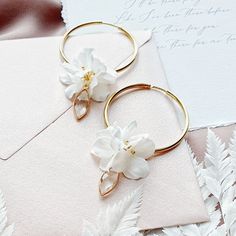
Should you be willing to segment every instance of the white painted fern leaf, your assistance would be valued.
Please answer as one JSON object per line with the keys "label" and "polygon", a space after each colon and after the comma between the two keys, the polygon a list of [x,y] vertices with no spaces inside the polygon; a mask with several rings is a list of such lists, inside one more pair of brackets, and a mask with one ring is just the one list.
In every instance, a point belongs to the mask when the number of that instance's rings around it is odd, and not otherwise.
{"label": "white painted fern leaf", "polygon": [[[236,182],[235,173],[236,171],[234,163],[235,158],[235,154],[234,150],[236,150],[235,131],[228,150],[225,149],[225,145],[213,132],[209,130],[208,133],[208,154],[205,158],[205,168],[204,172],[206,179],[207,187],[217,199],[219,202],[222,214],[222,219],[224,223],[221,228],[225,227],[225,235],[236,235],[232,234],[233,228],[236,221],[236,202],[234,201],[235,191],[235,180]],[[212,179],[215,178],[215,181]]]}
{"label": "white painted fern leaf", "polygon": [[137,222],[139,217],[139,213],[141,208],[143,191],[143,186],[139,187],[139,188],[119,202],[111,206],[109,206],[104,210],[99,213],[96,224],[94,225],[88,222],[84,222],[84,227],[82,232],[82,236],[125,236],[123,235],[136,236],[141,235],[137,226]]}
{"label": "white painted fern leaf", "polygon": [[[220,222],[221,218],[221,213],[220,209],[217,209],[218,202],[216,198],[215,197],[211,195],[211,193],[207,187],[206,181],[205,180],[202,174],[203,167],[203,163],[199,163],[193,153],[190,147],[188,145],[189,149],[189,152],[192,159],[193,165],[200,187],[201,192],[210,218],[209,222],[204,223],[200,224],[194,224],[190,225],[190,228],[188,225],[180,227],[183,233],[183,235],[190,235],[191,230],[192,231],[192,235],[197,236],[201,235],[202,236],[207,236],[212,234],[212,232],[216,232],[216,228],[217,228]],[[198,228],[199,232],[197,230]]]}
{"label": "white painted fern leaf", "polygon": [[225,144],[210,130],[208,130],[207,143],[207,152],[205,156],[204,162],[205,164],[205,169],[202,170],[202,174],[206,182],[207,187],[210,192],[220,201],[222,197],[222,195],[226,188],[226,185],[224,180],[226,179],[229,173],[228,172],[228,161],[226,157],[227,157],[228,153],[226,149],[225,148]]}
{"label": "white painted fern leaf", "polygon": [[228,169],[229,174],[227,178],[228,184],[229,182],[228,187],[224,193],[223,196],[223,200],[222,202],[224,211],[221,213],[225,214],[223,216],[225,221],[226,229],[229,235],[232,236],[236,235],[236,130],[234,130],[233,135],[230,141],[229,147],[228,149],[229,155],[228,159],[229,159],[228,164],[229,168]]}
{"label": "white painted fern leaf", "polygon": [[[187,144],[188,149],[193,163],[193,165],[196,175],[206,207],[208,211],[210,219],[210,221],[205,223],[199,224],[192,224],[181,226],[165,228],[163,230],[164,235],[171,236],[211,236],[218,235],[222,236],[225,234],[215,234],[218,233],[218,226],[220,222],[221,218],[221,214],[220,209],[217,209],[218,202],[216,198],[213,196],[211,196],[211,193],[207,187],[204,177],[202,175],[203,163],[198,163],[197,159],[195,157],[189,145]],[[220,227],[219,230],[223,230]]]}
{"label": "white painted fern leaf", "polygon": [[4,198],[2,193],[0,190],[0,236],[10,236],[12,235],[14,230],[14,226],[12,225],[7,226],[7,217],[6,212],[7,214],[6,207],[6,206]]}

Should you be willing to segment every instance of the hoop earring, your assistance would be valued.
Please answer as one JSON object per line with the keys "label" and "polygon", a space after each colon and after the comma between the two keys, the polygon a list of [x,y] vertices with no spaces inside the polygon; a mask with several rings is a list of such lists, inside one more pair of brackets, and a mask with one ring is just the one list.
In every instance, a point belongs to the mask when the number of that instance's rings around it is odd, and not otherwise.
{"label": "hoop earring", "polygon": [[127,64],[123,66],[116,69],[116,72],[120,72],[122,71],[131,65],[137,56],[138,52],[138,48],[137,43],[135,39],[132,35],[131,33],[130,33],[125,29],[117,25],[110,23],[99,21],[95,21],[93,22],[89,22],[78,25],[74,27],[65,33],[61,42],[59,50],[62,60],[66,62],[66,63],[70,63],[69,59],[67,57],[64,52],[64,49],[66,42],[70,36],[71,34],[71,33],[80,28],[92,25],[104,25],[109,26],[115,28],[119,31],[123,33],[133,45],[133,52],[131,56],[131,58],[127,63]]}
{"label": "hoop earring", "polygon": [[[99,192],[102,197],[107,197],[117,186],[122,173],[127,179],[139,179],[147,177],[149,173],[149,167],[147,161],[151,158],[163,154],[172,150],[179,145],[184,138],[189,128],[189,119],[187,111],[181,100],[171,92],[160,87],[144,84],[134,84],[121,89],[108,98],[104,108],[104,120],[106,129],[98,132],[98,137],[93,146],[91,153],[100,159],[100,168],[103,172],[99,184]],[[176,103],[180,108],[184,115],[185,120],[185,124],[181,134],[174,142],[164,147],[156,148],[154,142],[146,135],[142,135],[130,136],[131,131],[137,126],[136,122],[131,122],[126,128],[120,128],[117,124],[111,125],[109,121],[109,109],[114,100],[118,99],[122,95],[132,92],[137,90],[153,90],[161,93]]]}
{"label": "hoop earring", "polygon": [[[121,27],[113,24],[98,21],[81,24],[76,26],[64,34],[63,38],[61,42],[59,50],[62,61],[64,61],[63,68],[64,66],[64,73],[59,77],[62,83],[67,86],[65,92],[67,98],[72,101],[74,115],[77,121],[79,121],[86,116],[90,108],[91,100],[98,102],[102,102],[106,99],[110,92],[110,85],[115,83],[118,76],[118,73],[129,67],[134,61],[137,55],[138,51],[138,47],[135,39],[128,31]],[[106,65],[99,59],[93,56],[93,49],[84,49],[84,51],[77,56],[75,64],[72,59],[71,62],[65,54],[64,49],[66,43],[72,32],[83,27],[89,26],[93,25],[104,25],[112,27],[123,33],[132,44],[133,50],[130,60],[126,64],[115,69],[110,68]],[[88,63],[84,63],[85,59],[90,61]],[[101,73],[103,76],[102,78]]]}

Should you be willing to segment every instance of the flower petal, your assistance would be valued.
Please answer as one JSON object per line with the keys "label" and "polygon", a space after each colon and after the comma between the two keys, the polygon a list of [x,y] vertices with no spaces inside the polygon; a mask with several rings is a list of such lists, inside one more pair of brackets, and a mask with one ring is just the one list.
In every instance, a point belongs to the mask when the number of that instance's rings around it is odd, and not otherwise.
{"label": "flower petal", "polygon": [[[65,85],[70,85],[75,82],[74,76],[78,77],[77,72],[78,74],[78,68],[75,67],[75,66],[68,63],[63,63],[62,66],[62,71],[59,76],[61,82]],[[77,79],[78,81],[78,78]]]}
{"label": "flower petal", "polygon": [[111,158],[114,153],[114,150],[112,144],[112,139],[107,137],[104,137],[97,139],[92,148],[91,153],[96,156],[100,158]]}
{"label": "flower petal", "polygon": [[110,166],[110,162],[111,164],[112,157],[110,158],[104,158],[100,159],[99,166],[99,168],[103,171],[109,171],[111,167]]}
{"label": "flower petal", "polygon": [[120,148],[119,149],[120,145],[119,142],[116,141],[118,140],[111,137],[102,137],[97,139],[92,148],[91,153],[92,154],[100,158],[100,169],[107,171],[110,169],[113,162],[113,160]]}
{"label": "flower petal", "polygon": [[111,167],[113,171],[120,173],[127,169],[130,165],[130,160],[131,162],[132,157],[130,157],[128,153],[124,150],[123,149],[119,151],[113,159],[112,164],[111,162]]}
{"label": "flower petal", "polygon": [[119,133],[119,129],[114,128],[116,127],[110,126],[105,129],[103,129],[97,132],[97,137],[108,137],[113,138],[117,135],[115,135],[118,131]]}
{"label": "flower petal", "polygon": [[131,121],[133,122],[130,122],[128,126],[125,127],[122,131],[122,137],[124,141],[128,140],[131,135],[132,135],[134,131],[137,127],[137,122],[135,121]]}
{"label": "flower petal", "polygon": [[148,176],[149,172],[150,171],[149,166],[146,160],[142,158],[138,157],[134,157],[129,159],[131,159],[131,160],[128,168],[125,170],[123,172],[126,177],[132,179],[137,179],[144,178]]}
{"label": "flower petal", "polygon": [[82,232],[82,236],[99,236],[99,234],[98,230],[95,226],[90,223],[86,221],[84,221]]}
{"label": "flower petal", "polygon": [[79,68],[76,66],[72,64],[64,62],[62,65],[63,70],[68,73],[73,74],[77,72]]}
{"label": "flower petal", "polygon": [[94,58],[91,66],[91,70],[96,74],[103,73],[101,72],[106,72],[106,65],[101,61],[97,58]]}
{"label": "flower petal", "polygon": [[119,75],[116,70],[112,68],[107,66],[106,70],[107,74],[111,75],[113,77],[118,77]]}
{"label": "flower petal", "polygon": [[62,72],[59,76],[60,82],[65,85],[71,85],[73,83],[70,75],[64,72]]}
{"label": "flower petal", "polygon": [[77,84],[73,84],[69,86],[65,89],[65,95],[68,99],[72,99],[73,95],[76,93],[80,92],[82,88],[82,83],[75,83]]}
{"label": "flower petal", "polygon": [[101,83],[94,87],[93,92],[92,91],[91,97],[96,101],[100,102],[105,101],[105,100],[108,96],[110,93],[110,89],[108,85]]}
{"label": "flower petal", "polygon": [[66,85],[70,85],[74,83],[78,83],[81,79],[83,77],[83,73],[81,69],[71,64],[65,63],[63,63],[62,67],[63,67],[59,77],[61,82]]}
{"label": "flower petal", "polygon": [[97,75],[99,82],[109,84],[114,84],[116,81],[118,77],[118,73],[115,70],[108,67],[106,67],[106,71],[102,72],[98,75]]}
{"label": "flower petal", "polygon": [[92,80],[91,84],[89,86],[89,93],[92,94],[93,94],[93,89],[98,85],[98,81],[96,77],[95,76]]}
{"label": "flower petal", "polygon": [[113,134],[113,127],[111,126],[107,127],[109,128],[103,129],[98,131],[96,135],[98,136],[96,137],[108,137],[112,138],[113,137],[112,132]]}
{"label": "flower petal", "polygon": [[151,139],[144,137],[142,138],[134,145],[135,151],[135,155],[139,156],[137,157],[147,158],[153,155],[155,151],[155,144]]}
{"label": "flower petal", "polygon": [[74,58],[72,62],[74,63],[72,64],[79,66],[79,67],[83,67],[87,70],[91,70],[92,65],[93,61],[94,58],[92,53],[94,49],[90,48],[86,48],[81,52],[79,53],[77,57]]}
{"label": "flower petal", "polygon": [[111,139],[115,139],[119,145],[118,147],[117,145],[117,151],[121,149],[120,148],[121,144],[123,144],[123,140],[121,138],[121,131],[120,127],[114,124],[115,125],[110,126],[105,129],[103,129],[97,132],[97,137],[99,138],[103,137],[107,137]]}
{"label": "flower petal", "polygon": [[116,82],[117,78],[117,76],[112,76],[112,75],[105,72],[100,73],[98,76],[97,74],[97,78],[99,82],[99,83],[112,84],[114,84]]}

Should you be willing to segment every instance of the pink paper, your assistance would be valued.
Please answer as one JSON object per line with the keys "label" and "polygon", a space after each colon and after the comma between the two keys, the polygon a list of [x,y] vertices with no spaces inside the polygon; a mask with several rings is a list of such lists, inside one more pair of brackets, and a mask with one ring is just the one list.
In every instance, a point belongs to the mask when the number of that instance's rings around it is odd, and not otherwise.
{"label": "pink paper", "polygon": [[[79,123],[75,121],[71,109],[66,111],[70,104],[64,96],[63,91],[64,87],[58,83],[58,45],[60,38],[48,38],[46,39],[20,40],[0,44],[2,55],[0,65],[8,65],[7,71],[3,69],[4,78],[8,78],[10,73],[12,77],[10,81],[1,84],[1,89],[5,88],[5,95],[11,104],[19,104],[20,108],[24,107],[23,101],[27,101],[29,89],[40,87],[32,96],[32,105],[16,111],[15,117],[11,106],[1,102],[1,109],[6,117],[0,123],[4,131],[0,135],[1,141],[10,136],[12,137],[0,147],[4,149],[5,156],[18,148],[24,140],[28,140],[31,135],[35,137],[6,161],[0,162],[0,186],[4,193],[8,208],[9,222],[14,222],[16,226],[15,236],[80,235],[83,220],[94,222],[99,209],[122,198],[144,182],[144,195],[139,226],[143,228],[156,228],[164,226],[202,222],[208,219],[188,153],[184,143],[171,152],[150,161],[151,173],[145,180],[133,181],[122,178],[121,182],[116,192],[106,200],[100,200],[98,193],[98,181],[101,174],[96,159],[92,158],[90,154],[91,146],[95,140],[96,132],[104,127],[102,112],[104,104],[100,103],[93,103],[88,117]],[[158,147],[173,141],[180,132],[179,123],[172,106],[167,99],[158,93],[144,91],[140,91],[121,98],[111,109],[111,121],[117,120],[122,126],[135,119],[138,123],[138,132],[150,134]],[[150,83],[167,88],[166,82],[155,45],[151,40],[142,46],[139,51],[139,55],[134,65],[119,78],[116,89],[134,83]],[[95,42],[93,36],[81,37],[77,42],[81,47],[92,42],[98,54],[103,56],[104,60],[116,64],[129,55],[128,45],[116,35],[110,35],[109,40],[115,43],[107,43],[104,35],[97,35]],[[19,88],[19,93],[16,99],[10,95],[11,88]],[[14,139],[14,131],[11,127],[15,122],[20,125],[14,128],[17,139]],[[24,71],[35,70],[37,65],[37,75],[33,75]],[[15,77],[8,71],[18,68]],[[144,34],[138,33],[136,37],[142,38]],[[38,109],[41,116],[34,117]],[[26,63],[21,59],[25,57],[29,58]],[[35,65],[35,61],[37,57],[41,58]],[[46,104],[51,108],[42,109]],[[29,82],[37,77],[35,83]],[[33,98],[37,100],[37,104],[33,103]],[[18,48],[17,52],[9,49]],[[9,61],[12,55],[14,62]],[[29,54],[25,53],[29,48]],[[6,52],[11,55],[5,56]],[[34,135],[41,130],[40,134]],[[22,116],[27,118],[21,120]],[[12,138],[14,146],[11,145]],[[7,57],[8,61],[4,63]]]}

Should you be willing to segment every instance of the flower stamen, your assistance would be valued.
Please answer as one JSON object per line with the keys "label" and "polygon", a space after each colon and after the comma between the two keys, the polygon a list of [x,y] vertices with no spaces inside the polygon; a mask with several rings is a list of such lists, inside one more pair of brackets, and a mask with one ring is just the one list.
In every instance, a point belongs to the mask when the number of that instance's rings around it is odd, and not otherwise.
{"label": "flower stamen", "polygon": [[131,144],[130,146],[128,141],[124,141],[125,147],[123,149],[130,154],[128,155],[132,157],[135,155],[136,152],[135,149]]}
{"label": "flower stamen", "polygon": [[82,79],[84,83],[84,88],[87,89],[88,89],[92,81],[94,76],[95,76],[95,73],[92,71],[87,71],[89,72],[85,73]]}

